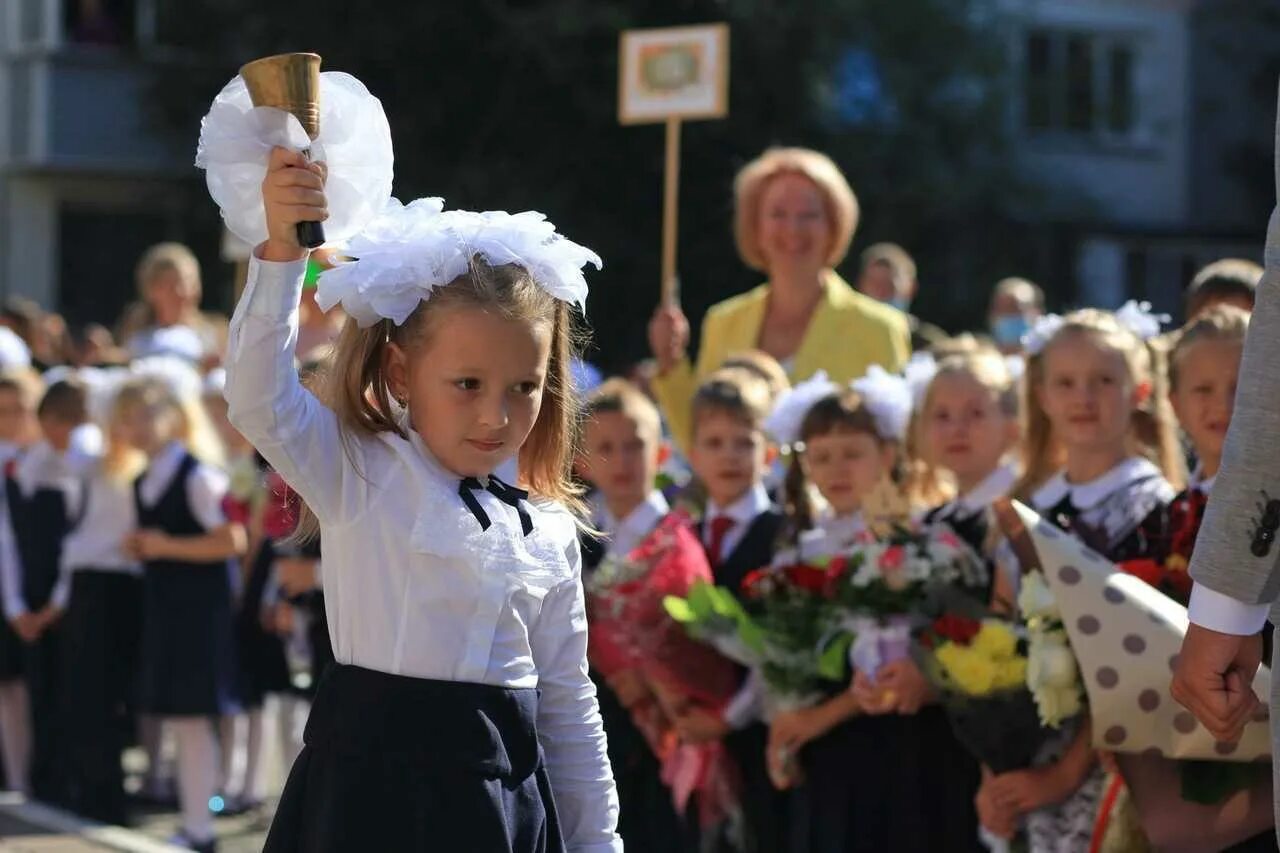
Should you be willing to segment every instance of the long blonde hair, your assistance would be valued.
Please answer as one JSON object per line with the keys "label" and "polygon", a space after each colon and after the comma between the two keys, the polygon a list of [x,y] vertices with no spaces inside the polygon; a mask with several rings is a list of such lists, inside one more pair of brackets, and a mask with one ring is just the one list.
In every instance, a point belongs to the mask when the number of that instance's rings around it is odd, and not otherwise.
{"label": "long blonde hair", "polygon": [[[393,400],[385,371],[389,344],[411,350],[421,346],[430,337],[433,316],[452,306],[477,308],[511,320],[551,326],[552,342],[541,406],[536,420],[518,455],[521,484],[537,497],[560,502],[581,518],[585,515],[581,488],[573,482],[572,469],[579,423],[579,410],[571,373],[571,363],[578,340],[571,306],[551,296],[523,267],[515,264],[492,266],[476,255],[467,273],[444,286],[436,287],[400,326],[386,319],[362,329],[352,317],[347,319],[327,366],[319,368],[314,380],[318,398],[334,411],[342,428],[344,442],[352,436],[390,432],[407,439],[399,404]],[[314,515],[304,505],[296,535],[300,539],[312,538],[320,529]]]}
{"label": "long blonde hair", "polygon": [[1055,343],[1070,335],[1090,335],[1100,346],[1109,347],[1123,355],[1134,386],[1147,383],[1151,389],[1144,402],[1132,409],[1129,438],[1132,451],[1146,457],[1160,468],[1165,478],[1176,488],[1185,483],[1185,470],[1168,401],[1164,351],[1159,344],[1145,342],[1117,321],[1113,313],[1087,307],[1069,314],[1040,351],[1027,359],[1024,392],[1024,423],[1022,449],[1023,475],[1013,492],[1021,498],[1027,498],[1062,466],[1062,452],[1052,433],[1052,427],[1037,395],[1044,382],[1044,357]]}
{"label": "long blonde hair", "polygon": [[992,347],[978,344],[972,348],[958,349],[939,359],[936,372],[930,381],[914,413],[909,435],[917,457],[916,464],[932,475],[934,501],[928,505],[937,506],[954,496],[955,484],[941,475],[933,449],[927,442],[927,421],[934,402],[936,385],[942,377],[962,376],[970,378],[995,396],[998,408],[1006,417],[1019,418],[1018,384],[1000,352]]}
{"label": "long blonde hair", "polygon": [[[131,406],[142,406],[151,417],[169,416],[174,419],[175,428],[170,438],[178,441],[195,457],[203,463],[216,467],[224,467],[224,455],[220,441],[199,400],[186,400],[175,392],[166,381],[157,377],[141,376],[126,381],[115,394],[109,414],[109,430]],[[114,470],[125,470],[128,466],[127,454],[120,450],[120,458],[114,462],[108,461],[108,466],[119,466]]]}

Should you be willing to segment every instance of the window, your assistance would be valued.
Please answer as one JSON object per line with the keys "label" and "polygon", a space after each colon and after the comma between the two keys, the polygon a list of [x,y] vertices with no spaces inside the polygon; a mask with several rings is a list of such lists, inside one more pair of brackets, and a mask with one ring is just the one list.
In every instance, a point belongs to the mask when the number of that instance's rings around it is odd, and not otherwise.
{"label": "window", "polygon": [[1027,130],[1038,133],[1056,133],[1087,137],[1130,137],[1137,125],[1135,87],[1136,50],[1129,41],[1117,37],[1066,31],[1033,30],[1026,34],[1023,46],[1023,125]]}

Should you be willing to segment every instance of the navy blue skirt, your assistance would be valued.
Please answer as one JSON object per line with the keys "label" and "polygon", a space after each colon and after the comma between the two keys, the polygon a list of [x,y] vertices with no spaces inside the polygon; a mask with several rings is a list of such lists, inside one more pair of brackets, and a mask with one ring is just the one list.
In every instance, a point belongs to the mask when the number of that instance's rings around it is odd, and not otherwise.
{"label": "navy blue skirt", "polygon": [[234,713],[239,709],[236,658],[230,579],[226,564],[211,565],[145,566],[143,578],[143,624],[140,649],[138,710],[159,716],[218,715]]}
{"label": "navy blue skirt", "polygon": [[366,850],[549,853],[565,850],[536,729],[537,691],[393,675],[338,663],[329,668],[318,690],[305,731],[305,745],[286,782],[263,853],[341,853]]}

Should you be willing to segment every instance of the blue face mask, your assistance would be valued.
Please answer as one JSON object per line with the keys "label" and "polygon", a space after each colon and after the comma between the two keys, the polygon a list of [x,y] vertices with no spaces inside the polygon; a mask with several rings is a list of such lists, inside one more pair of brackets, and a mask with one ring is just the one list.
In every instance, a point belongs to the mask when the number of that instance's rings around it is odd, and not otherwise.
{"label": "blue face mask", "polygon": [[994,317],[990,322],[990,332],[997,344],[1004,346],[1013,346],[1019,344],[1023,336],[1030,331],[1031,323],[1026,317],[1020,314],[1014,315],[1002,315]]}
{"label": "blue face mask", "polygon": [[902,296],[895,295],[894,297],[889,300],[887,304],[903,312],[907,312],[910,306],[910,300]]}

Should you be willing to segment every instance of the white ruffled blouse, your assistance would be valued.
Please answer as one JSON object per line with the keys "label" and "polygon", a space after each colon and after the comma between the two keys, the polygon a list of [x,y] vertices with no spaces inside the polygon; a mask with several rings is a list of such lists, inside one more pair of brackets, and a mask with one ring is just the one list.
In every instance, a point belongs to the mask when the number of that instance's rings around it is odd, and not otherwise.
{"label": "white ruffled blouse", "polygon": [[392,674],[541,690],[537,724],[569,851],[622,851],[616,828],[618,803],[593,685],[586,672],[587,629],[577,533],[572,517],[556,503],[534,500],[520,502],[532,518],[534,530],[524,537],[517,510],[482,489],[472,492],[493,524],[486,532],[458,495],[460,478],[437,463],[416,433],[342,436],[336,415],[301,386],[293,363],[304,262],[274,263],[251,259],[246,286],[230,327],[226,390],[230,419],[318,515],[323,531],[325,556],[321,566],[331,640],[337,661]]}

